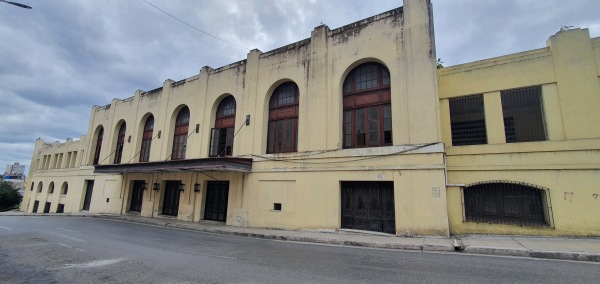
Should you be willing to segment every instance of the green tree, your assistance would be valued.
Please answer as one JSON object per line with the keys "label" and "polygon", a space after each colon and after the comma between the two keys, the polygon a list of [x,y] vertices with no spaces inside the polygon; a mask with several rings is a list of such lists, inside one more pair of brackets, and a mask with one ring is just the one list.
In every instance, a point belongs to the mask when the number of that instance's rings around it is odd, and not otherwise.
{"label": "green tree", "polygon": [[20,204],[22,198],[18,192],[14,189],[10,183],[4,181],[0,181],[0,211],[3,211],[14,208]]}
{"label": "green tree", "polygon": [[437,70],[438,69],[444,68],[443,63],[445,62],[441,61],[441,58],[438,58],[436,62],[437,66]]}

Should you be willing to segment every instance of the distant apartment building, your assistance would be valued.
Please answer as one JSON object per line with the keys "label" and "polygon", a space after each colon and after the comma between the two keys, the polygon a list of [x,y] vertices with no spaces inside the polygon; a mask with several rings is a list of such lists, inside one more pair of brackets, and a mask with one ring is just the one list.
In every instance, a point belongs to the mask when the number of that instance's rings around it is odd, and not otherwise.
{"label": "distant apartment building", "polygon": [[29,174],[30,178],[21,210],[29,212],[140,214],[149,217],[159,216],[192,222],[217,221],[227,225],[290,229],[354,229],[402,235],[441,235],[481,233],[600,236],[600,150],[600,112],[600,38],[590,39],[587,29],[564,30],[551,37],[544,48],[436,70],[436,62],[431,3],[425,0],[405,0],[402,7],[333,30],[324,25],[316,27],[307,39],[267,52],[252,49],[246,59],[220,68],[203,67],[199,74],[179,81],[166,80],[163,86],[150,91],[137,91],[133,97],[92,108],[87,135],[61,143],[36,142]]}

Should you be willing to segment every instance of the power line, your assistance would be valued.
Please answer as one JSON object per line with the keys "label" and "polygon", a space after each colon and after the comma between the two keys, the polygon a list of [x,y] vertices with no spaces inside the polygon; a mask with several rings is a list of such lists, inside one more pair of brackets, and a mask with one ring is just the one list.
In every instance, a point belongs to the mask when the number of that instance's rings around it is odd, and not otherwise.
{"label": "power line", "polygon": [[222,41],[240,48],[248,50],[252,50],[251,49],[234,43],[220,38],[204,31],[186,22],[167,12],[160,8],[145,0],[142,0],[142,1],[158,10],[167,15],[184,24],[204,34],[214,38],[218,40]]}

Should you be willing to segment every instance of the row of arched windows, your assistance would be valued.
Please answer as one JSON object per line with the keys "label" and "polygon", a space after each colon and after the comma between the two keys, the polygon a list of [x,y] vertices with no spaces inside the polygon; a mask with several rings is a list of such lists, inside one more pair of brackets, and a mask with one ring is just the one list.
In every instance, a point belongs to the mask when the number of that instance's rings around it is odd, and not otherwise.
{"label": "row of arched windows", "polygon": [[[60,194],[63,195],[67,195],[68,191],[68,184],[65,180],[62,185],[61,187]],[[54,194],[55,189],[54,182],[50,182],[47,191],[48,194]],[[37,193],[42,193],[43,187],[43,182],[39,182],[37,186]],[[35,186],[35,182],[32,182],[30,189],[32,192]]]}
{"label": "row of arched windows", "polygon": [[[390,78],[388,69],[381,64],[372,62],[359,65],[347,75],[343,85],[343,148],[375,147],[392,145],[392,132]],[[278,86],[274,91],[269,101],[267,144],[266,154],[296,152],[298,144],[299,88],[294,82],[285,82]],[[233,96],[227,96],[220,102],[217,111],[214,127],[211,131],[209,156],[214,157],[231,156],[232,152],[235,133],[235,124],[236,102]],[[187,106],[181,109],[176,117],[171,156],[170,160],[178,160],[185,159],[186,147],[189,129],[190,111]],[[139,157],[139,162],[148,162],[153,136],[154,117],[150,115],[145,122]],[[121,163],[126,127],[126,122],[122,122],[119,129],[114,159],[115,164]],[[93,163],[98,165],[104,131],[101,127],[98,133],[96,143]]]}

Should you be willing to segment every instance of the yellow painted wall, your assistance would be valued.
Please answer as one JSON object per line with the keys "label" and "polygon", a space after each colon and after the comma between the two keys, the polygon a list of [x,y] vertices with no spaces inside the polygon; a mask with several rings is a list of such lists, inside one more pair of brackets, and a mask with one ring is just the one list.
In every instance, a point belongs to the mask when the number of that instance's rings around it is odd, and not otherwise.
{"label": "yellow painted wall", "polygon": [[[552,221],[549,227],[532,227],[469,222],[464,221],[461,186],[448,186],[448,211],[451,234],[487,233],[498,234],[554,235],[600,236],[600,201],[597,186],[600,173],[600,129],[595,122],[599,121],[600,93],[599,75],[600,49],[598,38],[590,39],[588,29],[575,29],[557,33],[548,40],[546,48],[440,69],[439,73],[443,141],[446,145],[448,184],[470,184],[489,181],[510,181],[530,184],[547,189],[549,212]],[[542,85],[542,99],[547,141],[516,143],[505,143],[500,91],[509,89]],[[483,93],[488,145],[452,146],[450,125],[449,98]]]}

